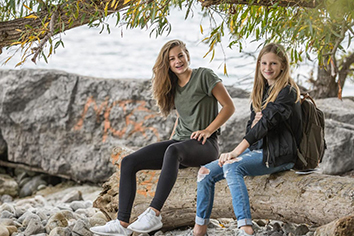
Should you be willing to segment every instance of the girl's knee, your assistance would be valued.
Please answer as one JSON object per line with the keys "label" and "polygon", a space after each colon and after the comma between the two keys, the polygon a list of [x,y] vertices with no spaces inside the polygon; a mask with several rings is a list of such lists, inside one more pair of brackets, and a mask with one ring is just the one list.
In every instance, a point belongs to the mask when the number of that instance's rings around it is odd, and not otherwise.
{"label": "girl's knee", "polygon": [[227,161],[223,166],[224,178],[228,178],[226,177],[230,174],[235,175],[235,174],[237,175],[241,174],[242,176],[242,168],[240,164],[240,161],[242,161],[242,157],[237,157],[237,158]]}
{"label": "girl's knee", "polygon": [[164,161],[170,160],[173,161],[177,161],[181,163],[185,162],[184,161],[184,156],[185,156],[178,146],[178,145],[171,144],[166,150],[164,158]]}
{"label": "girl's knee", "polygon": [[197,182],[201,182],[206,176],[210,174],[210,170],[203,166],[204,167],[202,167],[199,169],[197,178]]}
{"label": "girl's knee", "polygon": [[126,170],[131,169],[131,170],[135,169],[135,167],[137,163],[133,158],[130,158],[130,156],[127,156],[123,158],[120,164],[120,169],[122,170]]}

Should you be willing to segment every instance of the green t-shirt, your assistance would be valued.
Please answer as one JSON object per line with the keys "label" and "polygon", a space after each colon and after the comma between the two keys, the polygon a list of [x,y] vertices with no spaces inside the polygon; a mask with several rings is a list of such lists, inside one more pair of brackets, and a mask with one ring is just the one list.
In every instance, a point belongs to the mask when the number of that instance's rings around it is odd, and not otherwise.
{"label": "green t-shirt", "polygon": [[191,134],[195,131],[205,129],[216,117],[218,113],[218,100],[213,96],[212,91],[216,84],[222,80],[211,70],[206,68],[199,68],[197,69],[193,69],[190,80],[185,86],[181,87],[177,85],[174,102],[179,116],[175,132],[172,138],[176,140],[182,140],[189,139]]}

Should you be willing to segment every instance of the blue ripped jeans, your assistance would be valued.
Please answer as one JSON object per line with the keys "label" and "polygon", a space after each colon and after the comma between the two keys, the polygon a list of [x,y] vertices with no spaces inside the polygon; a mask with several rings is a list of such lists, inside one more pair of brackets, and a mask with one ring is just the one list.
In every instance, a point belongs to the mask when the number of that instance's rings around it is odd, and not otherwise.
{"label": "blue ripped jeans", "polygon": [[294,164],[290,163],[284,164],[280,166],[268,168],[263,164],[263,155],[262,150],[257,150],[251,151],[248,149],[244,152],[230,164],[226,164],[221,167],[218,164],[218,160],[212,162],[204,166],[209,170],[209,174],[198,174],[197,205],[196,224],[200,225],[204,225],[208,224],[212,210],[214,198],[215,183],[223,179],[226,179],[231,193],[234,212],[237,219],[238,228],[247,225],[252,225],[249,198],[246,186],[244,180],[244,176],[256,176],[270,174],[291,169]]}

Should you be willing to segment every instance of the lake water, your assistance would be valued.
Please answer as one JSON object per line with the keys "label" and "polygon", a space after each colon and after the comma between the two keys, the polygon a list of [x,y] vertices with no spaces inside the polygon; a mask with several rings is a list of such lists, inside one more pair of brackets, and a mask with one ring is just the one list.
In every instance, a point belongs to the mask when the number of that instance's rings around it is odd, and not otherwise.
{"label": "lake water", "polygon": [[[177,38],[182,40],[186,43],[191,55],[191,67],[208,67],[214,70],[223,80],[224,84],[229,85],[234,85],[249,90],[252,88],[253,77],[255,69],[255,61],[259,51],[256,49],[260,42],[252,43],[250,41],[246,42],[243,53],[239,53],[239,48],[227,49],[227,42],[223,43],[223,47],[217,46],[214,60],[210,62],[211,55],[204,57],[208,50],[209,46],[200,41],[206,36],[200,33],[200,24],[202,24],[205,32],[207,32],[208,24],[207,20],[201,21],[202,17],[196,11],[193,18],[189,18],[185,21],[183,12],[176,9],[171,11],[171,15],[169,19],[172,25],[172,32],[168,36],[165,34],[156,38],[153,34],[150,38],[150,30],[130,29],[114,26],[115,19],[108,20],[111,26],[111,33],[104,31],[100,34],[100,28],[89,28],[85,26],[70,30],[61,35],[66,48],[59,47],[56,53],[48,59],[48,64],[42,59],[35,64],[30,59],[23,65],[15,69],[27,68],[48,69],[56,69],[78,74],[103,78],[117,79],[122,78],[150,79],[152,74],[152,68],[158,53],[163,44],[169,40]],[[310,85],[306,83],[306,79],[315,65],[311,62],[304,62],[298,68],[293,68],[292,75],[295,80],[306,87]],[[348,81],[343,91],[343,96],[354,96],[354,83]],[[14,69],[16,64],[20,61],[19,55],[17,55],[5,65],[1,65],[1,69]],[[15,49],[11,48],[1,54],[0,63],[4,61],[5,56],[10,55]],[[226,60],[228,75],[224,75],[223,65],[225,56]]]}

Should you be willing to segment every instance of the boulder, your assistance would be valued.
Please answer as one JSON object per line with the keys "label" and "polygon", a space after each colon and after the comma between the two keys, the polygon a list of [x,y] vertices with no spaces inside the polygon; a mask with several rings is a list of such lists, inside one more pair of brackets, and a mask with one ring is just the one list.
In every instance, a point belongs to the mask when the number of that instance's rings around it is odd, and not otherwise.
{"label": "boulder", "polygon": [[11,162],[22,163],[42,170],[46,173],[54,175],[59,174],[77,181],[102,182],[108,179],[115,170],[110,157],[111,150],[115,145],[141,146],[168,138],[174,123],[173,116],[166,119],[161,117],[151,97],[149,86],[150,82],[146,80],[125,80],[103,79],[81,76],[60,71],[50,70],[25,70],[0,70],[0,128],[2,136],[0,143],[0,151],[6,142],[7,148],[7,160]]}
{"label": "boulder", "polygon": [[323,99],[316,100],[316,105],[324,112],[325,118],[325,137],[327,146],[320,168],[322,173],[334,175],[346,173],[354,169],[354,101],[348,98],[345,98],[341,100],[337,98],[329,98]]}

